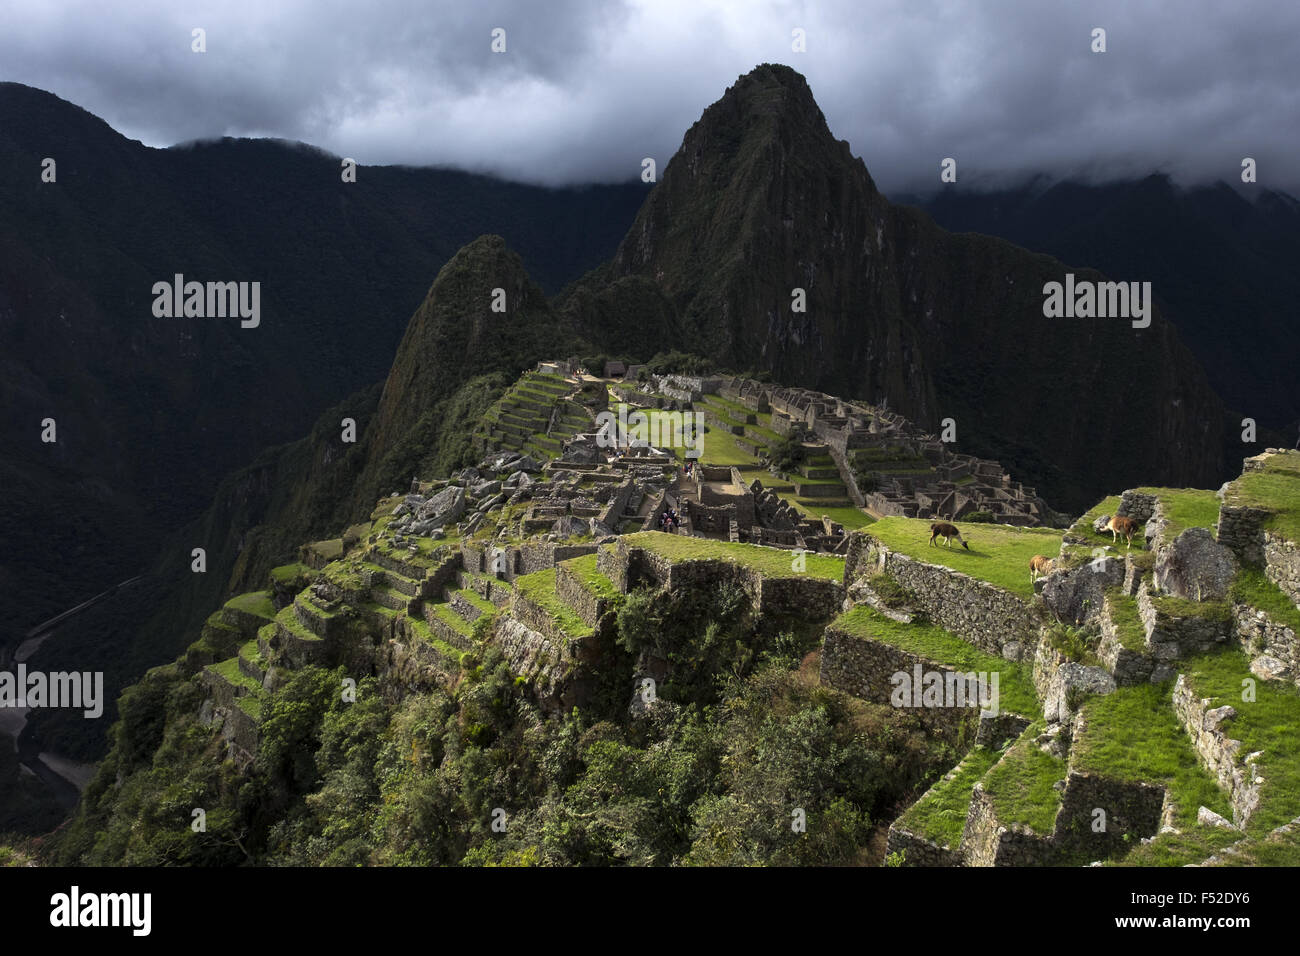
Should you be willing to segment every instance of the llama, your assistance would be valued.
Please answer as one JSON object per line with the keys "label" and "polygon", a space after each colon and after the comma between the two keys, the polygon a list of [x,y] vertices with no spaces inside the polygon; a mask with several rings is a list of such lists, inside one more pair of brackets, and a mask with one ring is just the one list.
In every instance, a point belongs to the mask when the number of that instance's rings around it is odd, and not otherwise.
{"label": "llama", "polygon": [[960,530],[953,524],[942,522],[931,523],[931,535],[928,543],[935,546],[936,538],[941,537],[945,538],[946,544],[951,548],[951,539],[956,538],[966,550],[970,550],[968,544],[962,537]]}

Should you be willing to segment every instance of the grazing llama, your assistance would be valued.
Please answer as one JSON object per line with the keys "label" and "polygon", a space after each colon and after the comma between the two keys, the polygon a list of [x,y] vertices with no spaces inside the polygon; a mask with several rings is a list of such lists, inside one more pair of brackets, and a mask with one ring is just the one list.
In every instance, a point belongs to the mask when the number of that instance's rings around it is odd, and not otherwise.
{"label": "grazing llama", "polygon": [[960,530],[953,524],[942,522],[931,523],[931,535],[929,541],[929,545],[935,545],[936,538],[941,537],[945,538],[946,544],[951,548],[951,539],[956,538],[966,550],[970,550],[968,544],[962,537]]}
{"label": "grazing llama", "polygon": [[1113,538],[1113,542],[1117,543],[1118,535],[1123,534],[1126,538],[1127,545],[1131,548],[1132,539],[1137,529],[1137,523],[1135,519],[1128,517],[1115,515],[1111,517],[1103,530],[1111,530]]}

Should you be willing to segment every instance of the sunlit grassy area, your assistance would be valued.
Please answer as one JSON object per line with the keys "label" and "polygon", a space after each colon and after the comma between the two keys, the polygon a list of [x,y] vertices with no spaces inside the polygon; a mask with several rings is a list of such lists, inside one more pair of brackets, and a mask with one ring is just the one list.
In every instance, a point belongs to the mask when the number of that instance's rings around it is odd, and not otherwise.
{"label": "sunlit grassy area", "polygon": [[869,606],[859,605],[839,616],[831,626],[855,636],[880,642],[923,657],[963,673],[972,672],[998,673],[998,704],[1001,711],[1036,717],[1042,711],[1035,691],[1031,666],[1005,660],[981,651],[959,637],[933,624],[901,623],[884,616]]}
{"label": "sunlit grassy area", "polygon": [[1265,527],[1292,541],[1300,541],[1300,451],[1271,456],[1263,470],[1246,473],[1230,484],[1225,494],[1225,501],[1232,505],[1254,507],[1272,511],[1273,515],[1265,523]]}
{"label": "sunlit grassy area", "polygon": [[1231,819],[1227,798],[1201,764],[1175,714],[1170,700],[1170,684],[1121,687],[1111,694],[1091,698],[1084,706],[1085,720],[1084,731],[1075,738],[1071,755],[1072,768],[1117,780],[1162,784],[1168,788],[1176,808],[1175,827],[1194,827],[1198,808],[1203,805]]}
{"label": "sunlit grassy area", "polygon": [[1215,528],[1218,520],[1219,504],[1216,492],[1211,490],[1168,488],[1140,488],[1142,492],[1154,494],[1160,499],[1162,513],[1171,522],[1165,534],[1171,540],[1184,530],[1193,527]]}
{"label": "sunlit grassy area", "polygon": [[1000,525],[956,522],[971,550],[964,549],[954,540],[951,549],[940,541],[930,547],[930,520],[888,517],[875,522],[866,532],[879,540],[890,549],[923,561],[943,565],[996,585],[1027,599],[1034,596],[1028,563],[1037,553],[1052,557],[1059,551],[1062,534],[1059,530],[1036,528],[1016,528]]}
{"label": "sunlit grassy area", "polygon": [[773,577],[794,577],[809,576],[840,581],[843,575],[844,561],[842,557],[819,554],[805,554],[806,569],[802,572],[793,570],[794,555],[791,551],[742,543],[733,543],[650,531],[630,534],[625,539],[628,545],[647,549],[675,561],[711,559],[729,561],[747,566]]}
{"label": "sunlit grassy area", "polygon": [[824,515],[828,516],[832,521],[841,523],[847,531],[857,530],[874,523],[876,519],[865,512],[855,507],[833,506],[819,506],[816,501],[809,499],[801,499],[790,496],[783,495],[811,518],[819,519]]}
{"label": "sunlit grassy area", "polygon": [[1065,760],[1041,750],[1032,740],[1044,730],[1044,723],[1040,720],[1029,727],[1021,737],[1006,753],[999,763],[990,769],[983,781],[984,789],[991,798],[999,823],[1003,825],[1021,824],[1044,836],[1052,832],[1061,803],[1061,794],[1053,785],[1066,777],[1067,767]]}
{"label": "sunlit grassy area", "polygon": [[276,613],[269,591],[257,591],[239,595],[226,602],[227,607],[240,610],[269,620],[274,618]]}
{"label": "sunlit grassy area", "polygon": [[954,770],[951,778],[940,780],[900,817],[899,823],[916,834],[949,848],[956,848],[960,840],[969,808],[972,789],[1002,754],[981,746],[972,749]]}

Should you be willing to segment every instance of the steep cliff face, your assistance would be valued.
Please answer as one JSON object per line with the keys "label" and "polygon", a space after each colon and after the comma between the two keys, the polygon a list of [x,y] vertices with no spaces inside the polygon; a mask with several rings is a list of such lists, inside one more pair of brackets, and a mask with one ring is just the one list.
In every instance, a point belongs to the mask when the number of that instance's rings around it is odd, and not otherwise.
{"label": "steep cliff face", "polygon": [[[1149,329],[1135,329],[1125,318],[1053,319],[1043,317],[1043,285],[1073,271],[1079,280],[1104,278],[987,236],[948,234],[916,209],[892,205],[879,193],[861,160],[831,134],[804,78],[785,66],[763,65],[742,78],[692,126],[619,248],[609,274],[614,277],[641,276],[655,283],[679,312],[683,347],[742,369],[768,369],[778,380],[870,400],[881,399],[929,428],[954,417],[962,449],[998,458],[1062,506],[1082,509],[1108,487],[1138,479],[1206,487],[1222,480],[1224,410],[1200,367],[1156,308]],[[793,309],[796,288],[805,290],[806,312]]]}

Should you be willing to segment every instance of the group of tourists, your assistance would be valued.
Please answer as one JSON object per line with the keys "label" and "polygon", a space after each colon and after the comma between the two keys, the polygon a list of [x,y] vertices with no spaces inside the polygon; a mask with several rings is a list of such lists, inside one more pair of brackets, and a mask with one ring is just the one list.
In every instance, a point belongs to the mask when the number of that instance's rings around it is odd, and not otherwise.
{"label": "group of tourists", "polygon": [[675,533],[680,526],[680,519],[675,509],[667,508],[660,514],[659,519],[660,530],[669,533]]}

